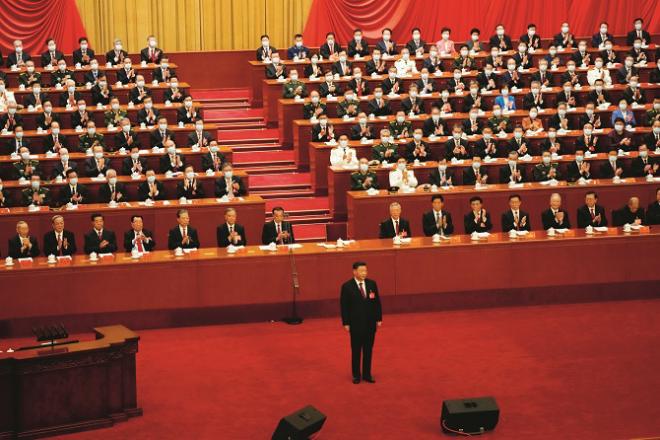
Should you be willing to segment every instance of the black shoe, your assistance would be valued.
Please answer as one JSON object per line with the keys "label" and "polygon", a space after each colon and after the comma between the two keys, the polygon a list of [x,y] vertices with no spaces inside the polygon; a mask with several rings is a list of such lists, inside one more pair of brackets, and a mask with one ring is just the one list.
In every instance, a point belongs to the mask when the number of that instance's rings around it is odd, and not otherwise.
{"label": "black shoe", "polygon": [[376,382],[374,378],[370,376],[366,377],[363,377],[363,380],[369,383],[374,383]]}
{"label": "black shoe", "polygon": [[360,382],[360,378],[358,377],[353,377],[352,382],[354,384],[359,384]]}

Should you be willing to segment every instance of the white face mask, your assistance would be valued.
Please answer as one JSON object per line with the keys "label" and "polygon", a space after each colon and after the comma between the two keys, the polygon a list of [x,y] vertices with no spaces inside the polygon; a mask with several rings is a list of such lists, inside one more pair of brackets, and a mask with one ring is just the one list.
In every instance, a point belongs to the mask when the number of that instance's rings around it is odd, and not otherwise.
{"label": "white face mask", "polygon": [[348,141],[343,139],[339,141],[339,143],[340,147],[344,148],[348,146]]}
{"label": "white face mask", "polygon": [[359,167],[362,172],[364,172],[368,171],[369,166],[367,165],[369,164],[361,163]]}
{"label": "white face mask", "polygon": [[318,96],[314,96],[312,97],[311,98],[311,102],[315,104],[319,102],[319,98]]}
{"label": "white face mask", "polygon": [[590,129],[584,129],[584,133],[586,136],[590,136],[592,134],[592,130]]}
{"label": "white face mask", "polygon": [[36,190],[37,189],[39,188],[40,184],[40,182],[38,181],[32,181],[31,183],[31,187]]}
{"label": "white face mask", "polygon": [[401,116],[398,116],[396,119],[398,123],[403,123],[405,121],[405,117]]}
{"label": "white face mask", "polygon": [[174,155],[176,152],[176,148],[174,147],[169,147],[168,146],[167,151],[169,155]]}
{"label": "white face mask", "polygon": [[154,48],[158,45],[157,44],[156,40],[150,40],[149,42],[149,46],[150,48]]}
{"label": "white face mask", "polygon": [[129,133],[131,128],[130,125],[125,125],[123,126],[122,127],[122,131],[125,133]]}
{"label": "white face mask", "polygon": [[291,80],[293,81],[297,81],[298,79],[298,75],[294,74],[293,73],[290,77]]}
{"label": "white face mask", "polygon": [[439,171],[443,172],[446,171],[447,167],[447,165],[445,164],[439,164],[438,167]]}
{"label": "white face mask", "polygon": [[202,131],[203,129],[203,124],[196,124],[195,126],[197,131]]}
{"label": "white face mask", "polygon": [[521,139],[522,137],[522,133],[520,132],[514,132],[514,137],[517,139]]}
{"label": "white face mask", "polygon": [[367,121],[367,118],[360,118],[359,121],[360,124],[365,125],[366,125]]}
{"label": "white face mask", "polygon": [[576,162],[582,162],[584,158],[584,156],[582,155],[577,155],[575,156]]}
{"label": "white face mask", "polygon": [[422,138],[422,134],[417,133],[413,135],[414,139],[418,141],[420,141]]}
{"label": "white face mask", "polygon": [[382,98],[382,92],[377,92],[374,94],[375,98],[379,99]]}
{"label": "white face mask", "polygon": [[191,108],[192,106],[192,102],[190,101],[186,101],[184,104],[185,107],[187,108]]}
{"label": "white face mask", "polygon": [[28,152],[25,152],[21,153],[21,158],[24,160],[28,160],[30,157],[30,153]]}
{"label": "white face mask", "polygon": [[480,162],[474,162],[472,165],[472,166],[475,170],[479,170],[481,165]]}
{"label": "white face mask", "polygon": [[77,177],[74,177],[70,178],[70,181],[71,185],[77,185],[78,181],[78,178]]}
{"label": "white face mask", "polygon": [[117,181],[117,178],[116,177],[112,177],[108,179],[108,180],[111,185],[116,185]]}
{"label": "white face mask", "polygon": [[606,34],[608,30],[608,28],[606,27],[601,27],[600,29],[600,33],[602,34]]}
{"label": "white face mask", "polygon": [[191,180],[195,177],[195,173],[193,172],[187,172],[186,174],[186,178],[190,180]]}
{"label": "white face mask", "polygon": [[145,83],[145,82],[141,80],[142,81],[137,81],[137,86],[141,88],[144,87]]}
{"label": "white face mask", "polygon": [[131,157],[133,160],[137,160],[139,157],[139,153],[131,153]]}
{"label": "white face mask", "polygon": [[548,165],[550,163],[551,159],[551,157],[547,156],[543,156],[542,161],[545,165]]}
{"label": "white face mask", "polygon": [[615,126],[615,130],[620,132],[621,131],[623,130],[624,126],[620,124],[616,124]]}
{"label": "white face mask", "polygon": [[94,156],[96,159],[101,159],[103,156],[103,152],[96,152],[95,151]]}
{"label": "white face mask", "polygon": [[88,128],[87,131],[89,135],[94,135],[96,132],[96,128],[92,127],[90,128]]}
{"label": "white face mask", "polygon": [[150,102],[144,104],[145,109],[150,110],[153,106],[154,105]]}
{"label": "white face mask", "polygon": [[398,170],[403,171],[406,169],[406,164],[404,163],[398,163],[397,166]]}
{"label": "white face mask", "polygon": [[154,183],[156,179],[156,177],[152,175],[147,177],[147,181],[150,183]]}
{"label": "white face mask", "polygon": [[163,131],[165,131],[167,128],[167,124],[159,124],[159,129]]}
{"label": "white face mask", "polygon": [[561,28],[561,32],[565,34],[569,32],[569,28],[568,26],[564,26]]}
{"label": "white face mask", "polygon": [[62,154],[61,157],[62,162],[67,162],[69,159],[69,155],[67,154]]}
{"label": "white face mask", "polygon": [[119,110],[119,104],[117,103],[113,103],[111,106],[112,110],[116,111]]}
{"label": "white face mask", "polygon": [[91,63],[90,66],[91,70],[95,70],[94,71],[98,70],[98,64],[96,63]]}

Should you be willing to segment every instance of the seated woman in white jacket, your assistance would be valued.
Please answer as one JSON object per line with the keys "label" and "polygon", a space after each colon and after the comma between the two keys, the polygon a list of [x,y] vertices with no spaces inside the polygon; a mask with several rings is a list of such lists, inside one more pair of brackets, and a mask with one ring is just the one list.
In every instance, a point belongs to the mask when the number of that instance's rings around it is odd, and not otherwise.
{"label": "seated woman in white jacket", "polygon": [[389,172],[389,183],[390,187],[398,187],[403,190],[407,189],[416,188],[418,184],[418,182],[414,174],[413,170],[406,170],[406,158],[400,158],[397,162],[397,168]]}
{"label": "seated woman in white jacket", "polygon": [[358,160],[356,150],[348,146],[348,136],[344,134],[339,137],[339,145],[331,150],[330,161],[331,165],[341,167],[341,166],[356,167],[358,166]]}

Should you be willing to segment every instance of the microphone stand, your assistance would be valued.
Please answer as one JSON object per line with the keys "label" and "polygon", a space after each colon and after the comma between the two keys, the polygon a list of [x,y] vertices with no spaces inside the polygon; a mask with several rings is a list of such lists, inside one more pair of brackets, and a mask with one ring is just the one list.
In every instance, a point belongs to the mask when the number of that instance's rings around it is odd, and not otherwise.
{"label": "microphone stand", "polygon": [[299,293],[299,281],[297,269],[293,249],[290,248],[289,251],[291,265],[292,285],[293,288],[292,293],[292,311],[291,316],[283,318],[282,321],[290,325],[298,325],[303,323],[303,318],[298,316],[297,311],[297,305],[296,298]]}

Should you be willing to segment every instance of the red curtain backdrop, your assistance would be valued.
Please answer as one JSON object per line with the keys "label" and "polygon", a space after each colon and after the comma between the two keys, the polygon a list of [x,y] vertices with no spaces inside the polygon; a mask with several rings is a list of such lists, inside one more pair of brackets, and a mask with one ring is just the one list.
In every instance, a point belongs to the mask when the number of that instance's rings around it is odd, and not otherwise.
{"label": "red curtain backdrop", "polygon": [[69,55],[78,46],[77,42],[78,38],[85,35],[85,30],[75,0],[0,0],[0,48],[4,58],[13,48],[13,41],[20,38],[23,42],[24,50],[31,54],[41,53],[47,50],[45,43],[46,37],[52,37],[56,40],[59,50]]}
{"label": "red curtain backdrop", "polygon": [[452,40],[462,42],[468,40],[470,28],[476,27],[481,30],[482,40],[487,40],[494,32],[497,23],[504,23],[507,34],[516,39],[526,32],[527,23],[534,23],[543,39],[558,33],[562,21],[569,21],[573,34],[580,36],[596,34],[600,21],[608,21],[610,33],[623,34],[633,29],[633,18],[640,17],[644,19],[646,29],[654,35],[660,31],[660,11],[657,0],[554,0],[550,1],[530,0],[461,0],[451,1],[429,0],[314,0],[304,31],[305,43],[314,46],[324,43],[326,32],[333,31],[342,46],[352,37],[353,28],[361,28],[370,42],[380,37],[382,28],[389,27],[393,29],[393,40],[399,44],[405,44],[410,38],[411,28],[420,27],[423,39],[429,42],[438,41],[442,27],[447,26],[452,29]]}

